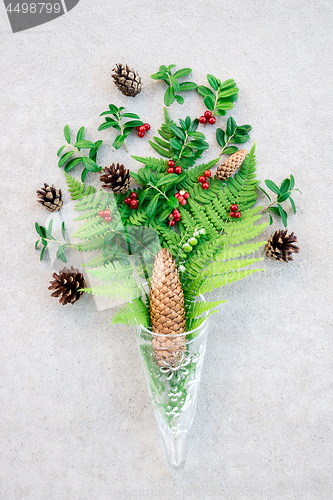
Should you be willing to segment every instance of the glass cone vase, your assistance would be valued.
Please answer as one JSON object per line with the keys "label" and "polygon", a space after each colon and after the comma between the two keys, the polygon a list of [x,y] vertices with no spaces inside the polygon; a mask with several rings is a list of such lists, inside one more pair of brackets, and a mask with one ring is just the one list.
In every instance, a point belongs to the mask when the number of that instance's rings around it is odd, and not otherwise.
{"label": "glass cone vase", "polygon": [[[208,316],[198,328],[184,334],[168,335],[160,335],[155,333],[139,324],[135,324],[135,332],[143,368],[157,423],[164,447],[168,464],[174,477],[180,477],[184,468],[188,445],[188,436],[195,414],[201,376],[206,348],[208,329]],[[169,352],[165,357],[165,351]]]}

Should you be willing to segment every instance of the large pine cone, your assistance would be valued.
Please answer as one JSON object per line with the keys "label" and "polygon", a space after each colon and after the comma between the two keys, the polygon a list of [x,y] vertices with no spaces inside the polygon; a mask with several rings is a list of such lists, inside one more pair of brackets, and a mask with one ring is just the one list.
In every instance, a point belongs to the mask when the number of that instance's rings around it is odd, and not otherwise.
{"label": "large pine cone", "polygon": [[130,187],[130,174],[129,169],[125,169],[123,164],[117,163],[117,167],[114,163],[109,167],[105,167],[103,170],[104,174],[100,175],[100,181],[103,182],[102,188],[107,189],[112,189],[114,193],[121,194],[126,194]]}
{"label": "large pine cone", "polygon": [[52,212],[56,212],[60,210],[63,205],[62,194],[61,190],[57,190],[53,184],[51,188],[48,184],[44,183],[44,189],[43,187],[39,190],[36,191],[39,198],[38,202],[42,204],[46,209]]}
{"label": "large pine cone", "polygon": [[54,281],[50,281],[50,285],[52,285],[47,288],[50,290],[54,290],[51,296],[54,297],[60,297],[59,303],[64,305],[68,303],[74,304],[83,294],[84,292],[78,290],[85,287],[85,282],[83,274],[76,269],[72,266],[71,266],[70,270],[65,267],[58,273],[60,274],[54,273],[53,274]]}
{"label": "large pine cone", "polygon": [[299,247],[298,247],[292,243],[297,242],[297,238],[293,232],[289,235],[287,234],[287,230],[278,230],[272,235],[270,237],[265,247],[265,251],[267,256],[273,260],[288,262],[293,260],[291,253],[299,253]]}
{"label": "large pine cone", "polygon": [[244,160],[247,153],[247,150],[244,149],[236,152],[232,155],[221,165],[217,168],[216,177],[220,180],[225,180],[233,174],[242,164]]}
{"label": "large pine cone", "polygon": [[141,92],[142,88],[142,82],[141,78],[138,73],[127,65],[123,64],[117,64],[113,70],[115,73],[111,75],[118,89],[125,95],[134,97]]}
{"label": "large pine cone", "polygon": [[151,281],[150,304],[150,314],[153,333],[161,334],[155,336],[152,342],[154,350],[159,366],[166,366],[163,360],[170,366],[177,366],[178,360],[186,349],[186,335],[181,335],[174,338],[167,335],[186,333],[186,322],[183,291],[181,285],[177,269],[174,261],[168,249],[161,249],[157,254],[155,259]]}

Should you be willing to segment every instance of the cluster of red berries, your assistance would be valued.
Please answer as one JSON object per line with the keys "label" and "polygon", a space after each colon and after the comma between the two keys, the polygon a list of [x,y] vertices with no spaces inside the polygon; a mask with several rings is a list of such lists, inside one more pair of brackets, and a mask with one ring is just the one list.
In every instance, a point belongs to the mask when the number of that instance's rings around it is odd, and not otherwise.
{"label": "cluster of red berries", "polygon": [[208,110],[203,115],[199,117],[199,121],[201,124],[205,124],[207,122],[212,125],[215,124],[216,120],[216,118],[212,116],[212,112]]}
{"label": "cluster of red berries", "polygon": [[211,175],[211,171],[210,170],[206,170],[204,173],[204,175],[199,177],[198,179],[199,183],[201,183],[203,189],[207,190],[209,188],[209,184],[208,179],[209,179]]}
{"label": "cluster of red berries", "polygon": [[233,217],[238,218],[242,217],[241,216],[241,212],[238,211],[238,205],[234,204],[233,203],[230,207],[230,211],[229,216],[233,218]]}
{"label": "cluster of red berries", "polygon": [[138,135],[141,138],[145,136],[147,131],[151,129],[150,124],[146,123],[145,123],[141,126],[137,126],[136,129],[138,132],[137,136]]}
{"label": "cluster of red berries", "polygon": [[190,194],[184,190],[182,190],[178,193],[175,193],[175,196],[178,200],[181,206],[182,204],[182,206],[186,205],[187,201],[186,201],[190,196]]}
{"label": "cluster of red berries", "polygon": [[181,218],[180,213],[178,209],[174,209],[169,215],[168,217],[169,219],[169,226],[174,226],[176,222],[178,222],[180,219]]}
{"label": "cluster of red berries", "polygon": [[127,205],[129,205],[131,209],[136,209],[138,208],[138,204],[137,195],[135,192],[132,192],[128,197],[124,199],[124,203]]}
{"label": "cluster of red berries", "polygon": [[178,166],[175,166],[175,162],[173,160],[169,160],[168,162],[168,166],[167,173],[177,173],[175,174],[180,175],[182,172],[182,167]]}
{"label": "cluster of red berries", "polygon": [[111,216],[111,211],[109,209],[105,209],[107,210],[101,211],[99,212],[99,216],[103,218],[104,218],[104,219],[107,223],[111,222],[111,219],[110,214]]}

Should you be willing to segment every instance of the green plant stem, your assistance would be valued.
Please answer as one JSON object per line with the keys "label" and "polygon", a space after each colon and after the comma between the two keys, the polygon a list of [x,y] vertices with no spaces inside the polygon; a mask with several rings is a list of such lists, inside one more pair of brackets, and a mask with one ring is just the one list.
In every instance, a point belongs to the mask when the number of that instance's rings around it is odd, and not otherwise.
{"label": "green plant stem", "polygon": [[180,151],[178,160],[179,159],[180,161],[182,154],[183,150],[185,149],[188,138],[188,133],[189,132],[185,131],[185,135],[186,135],[183,145],[182,149]]}
{"label": "green plant stem", "polygon": [[277,203],[277,199],[274,201],[265,208],[260,211],[263,212],[267,211],[270,207],[276,203]]}
{"label": "green plant stem", "polygon": [[166,200],[169,200],[167,196],[155,186],[149,182],[147,185],[148,185],[159,192],[162,196],[164,196]]}
{"label": "green plant stem", "polygon": [[[121,133],[121,135],[125,135],[123,133],[123,127],[121,123],[121,119],[119,111],[117,112],[118,122],[120,127]],[[128,153],[128,150],[125,140],[124,140],[123,144],[124,144],[126,150]]]}
{"label": "green plant stem", "polygon": [[226,148],[227,148],[229,144],[233,138],[235,134],[235,131],[234,134],[232,134],[231,138],[230,136],[227,142],[219,154],[219,156],[221,156]]}

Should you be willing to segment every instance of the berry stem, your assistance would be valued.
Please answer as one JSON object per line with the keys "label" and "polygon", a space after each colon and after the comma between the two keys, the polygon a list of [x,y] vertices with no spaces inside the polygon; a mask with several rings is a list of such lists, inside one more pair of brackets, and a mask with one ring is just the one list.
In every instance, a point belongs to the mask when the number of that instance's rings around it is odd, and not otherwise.
{"label": "berry stem", "polygon": [[261,210],[261,212],[265,212],[266,211],[273,205],[277,202],[277,199],[271,203],[265,208]]}
{"label": "berry stem", "polygon": [[228,145],[232,140],[235,134],[235,131],[234,134],[232,134],[231,138],[230,136],[227,142],[219,154],[219,156],[221,156],[226,148],[228,147]]}

